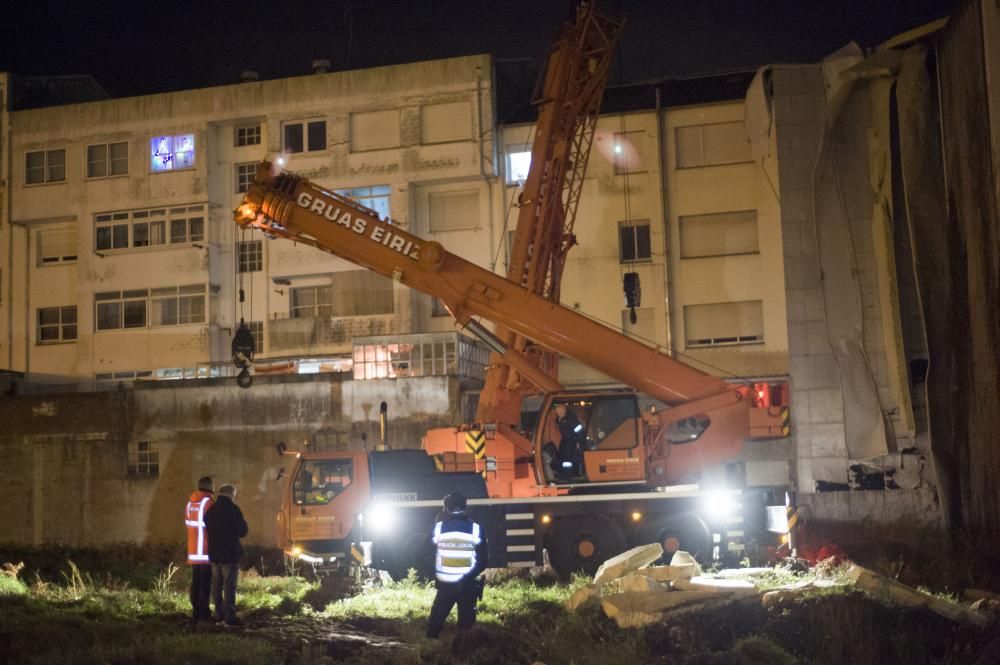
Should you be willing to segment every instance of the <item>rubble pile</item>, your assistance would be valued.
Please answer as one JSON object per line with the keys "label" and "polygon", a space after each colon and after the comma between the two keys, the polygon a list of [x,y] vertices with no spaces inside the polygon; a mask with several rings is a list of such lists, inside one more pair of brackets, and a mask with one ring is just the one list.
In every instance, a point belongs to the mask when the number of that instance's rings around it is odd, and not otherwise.
{"label": "rubble pile", "polygon": [[851,566],[845,578],[838,580],[806,577],[785,586],[763,590],[753,583],[754,577],[770,573],[772,569],[766,568],[722,570],[707,576],[691,555],[682,551],[675,552],[669,565],[654,565],[664,554],[659,543],[633,548],[605,562],[597,572],[592,583],[579,588],[566,602],[567,610],[576,611],[584,607],[599,605],[605,614],[623,628],[644,626],[662,622],[666,617],[741,602],[759,602],[767,609],[779,607],[806,593],[830,587],[851,585],[892,604],[905,607],[923,607],[957,622],[983,627],[989,622],[989,610],[996,610],[1000,599],[989,592],[973,590],[967,599],[973,606],[957,603],[917,590],[858,566]]}

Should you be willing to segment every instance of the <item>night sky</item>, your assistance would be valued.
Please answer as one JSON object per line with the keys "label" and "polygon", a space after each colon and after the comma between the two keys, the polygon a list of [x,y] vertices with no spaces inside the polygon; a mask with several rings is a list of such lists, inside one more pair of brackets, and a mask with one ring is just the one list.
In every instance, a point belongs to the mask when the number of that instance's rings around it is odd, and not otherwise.
{"label": "night sky", "polygon": [[[238,82],[241,70],[254,69],[265,79],[307,74],[314,58],[329,58],[335,69],[358,68],[483,52],[493,53],[503,67],[529,67],[524,58],[540,63],[558,26],[569,13],[569,0],[410,0],[354,0],[245,2],[168,0],[29,2],[13,0],[4,13],[6,37],[0,40],[0,69],[24,76],[90,74],[114,97],[126,96]],[[820,3],[806,0],[603,0],[599,6],[628,20],[614,66],[611,83],[714,72],[775,62],[813,62],[851,40],[873,47],[888,37],[949,13],[957,0],[844,0]]]}

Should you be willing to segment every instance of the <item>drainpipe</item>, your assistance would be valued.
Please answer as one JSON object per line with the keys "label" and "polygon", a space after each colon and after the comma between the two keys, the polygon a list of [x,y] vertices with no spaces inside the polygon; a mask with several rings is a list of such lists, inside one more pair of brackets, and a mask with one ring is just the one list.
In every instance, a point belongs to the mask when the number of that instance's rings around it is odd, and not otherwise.
{"label": "drainpipe", "polygon": [[658,162],[660,173],[660,181],[661,213],[663,221],[663,240],[664,262],[666,330],[666,349],[668,354],[674,356],[672,329],[674,299],[672,273],[671,269],[672,261],[671,251],[672,245],[670,240],[672,227],[670,222],[667,198],[667,173],[665,153],[665,121],[662,108],[660,88],[658,84],[655,88],[655,105],[658,139],[657,144]]}
{"label": "drainpipe", "polygon": [[[496,258],[494,235],[495,231],[494,192],[494,183],[495,177],[491,178],[484,169],[485,156],[482,143],[484,134],[483,128],[482,97],[482,83],[481,68],[477,66],[476,92],[477,114],[477,147],[480,177],[487,183],[489,224],[488,228],[489,246],[488,267],[491,272],[495,272]],[[491,143],[491,163],[496,164],[496,135],[495,125],[490,125],[493,136]]]}
{"label": "drainpipe", "polygon": [[13,171],[13,152],[11,146],[12,133],[10,122],[8,101],[10,97],[10,87],[11,77],[8,77],[4,96],[0,100],[0,117],[7,119],[7,128],[6,135],[0,138],[4,143],[7,155],[6,171],[2,176],[5,183],[6,197],[4,204],[4,222],[7,228],[7,277],[6,281],[7,291],[7,337],[6,341],[8,357],[7,368],[13,371],[13,246],[12,203],[13,188],[11,178]]}

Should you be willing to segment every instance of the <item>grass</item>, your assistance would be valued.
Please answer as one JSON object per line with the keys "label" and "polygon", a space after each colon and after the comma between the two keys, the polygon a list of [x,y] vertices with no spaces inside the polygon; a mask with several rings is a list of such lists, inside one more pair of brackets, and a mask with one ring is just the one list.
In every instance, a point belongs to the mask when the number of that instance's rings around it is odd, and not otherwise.
{"label": "grass", "polygon": [[[345,588],[292,577],[263,576],[252,569],[241,573],[237,610],[248,626],[237,632],[214,626],[189,626],[189,568],[169,562],[136,578],[102,571],[98,556],[87,553],[56,566],[46,559],[44,566],[0,566],[0,657],[0,662],[48,665],[68,663],[164,665],[168,663],[322,665],[333,663],[439,664],[542,663],[549,665],[754,665],[916,663],[949,665],[981,651],[981,636],[968,634],[925,610],[898,610],[851,589],[820,590],[769,611],[753,600],[710,610],[675,616],[643,629],[621,630],[595,606],[568,613],[562,603],[588,579],[576,577],[570,584],[542,587],[522,579],[488,587],[479,606],[479,625],[470,633],[456,634],[453,615],[440,641],[422,638],[435,592],[432,586],[413,577],[344,597]],[[808,578],[777,568],[753,581],[769,589]],[[823,577],[837,579],[844,567],[829,566]],[[110,557],[112,568],[118,565],[118,553]]]}

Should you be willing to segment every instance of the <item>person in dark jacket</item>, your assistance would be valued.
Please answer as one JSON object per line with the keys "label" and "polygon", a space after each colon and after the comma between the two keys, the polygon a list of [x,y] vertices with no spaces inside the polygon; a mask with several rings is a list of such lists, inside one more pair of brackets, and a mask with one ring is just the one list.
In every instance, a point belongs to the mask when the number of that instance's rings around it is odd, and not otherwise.
{"label": "person in dark jacket", "polygon": [[553,470],[557,475],[565,478],[583,474],[578,473],[581,459],[581,443],[584,438],[582,425],[574,412],[563,403],[555,404],[556,422],[560,436],[558,453],[553,463]]}
{"label": "person in dark jacket", "polygon": [[236,488],[232,485],[223,485],[218,491],[216,501],[205,515],[205,521],[209,544],[208,549],[209,559],[212,565],[212,592],[216,618],[231,626],[242,625],[235,615],[235,599],[239,570],[239,561],[244,553],[239,540],[248,534],[248,526],[240,509],[234,502]]}
{"label": "person in dark jacket", "polygon": [[427,638],[434,639],[438,637],[451,610],[457,603],[458,609],[458,628],[465,631],[476,623],[476,605],[480,595],[481,585],[480,575],[488,565],[488,547],[486,537],[479,525],[467,516],[467,500],[461,493],[455,492],[445,497],[442,519],[435,524],[432,540],[436,548],[435,564],[437,592],[432,606],[426,633]]}

